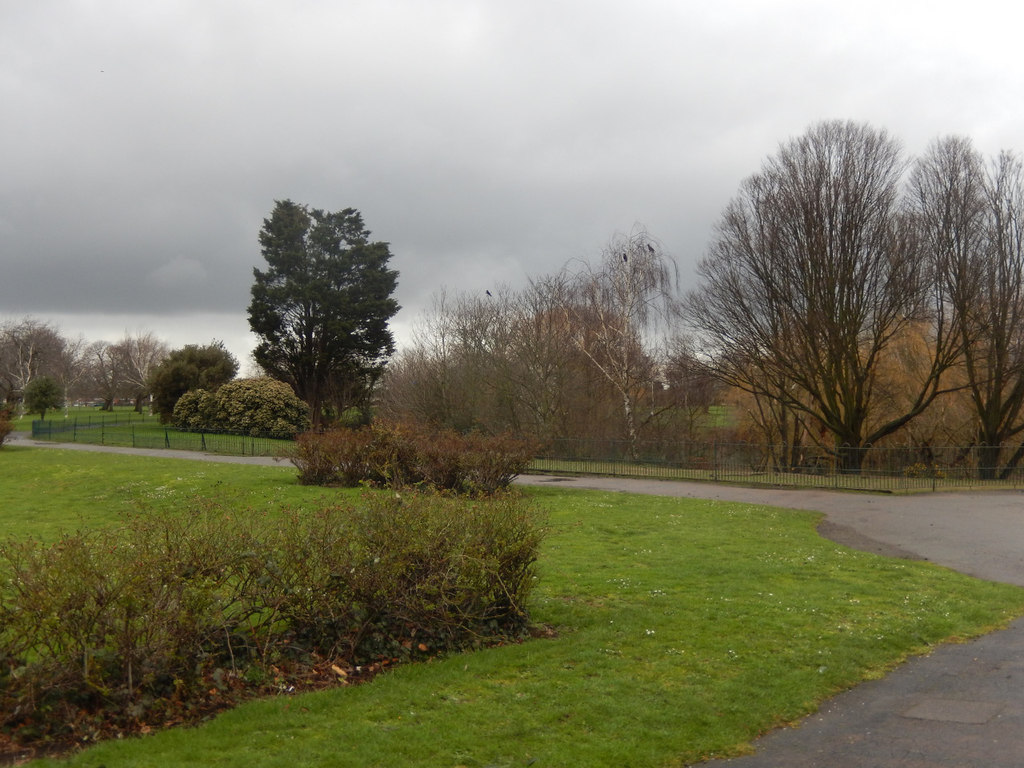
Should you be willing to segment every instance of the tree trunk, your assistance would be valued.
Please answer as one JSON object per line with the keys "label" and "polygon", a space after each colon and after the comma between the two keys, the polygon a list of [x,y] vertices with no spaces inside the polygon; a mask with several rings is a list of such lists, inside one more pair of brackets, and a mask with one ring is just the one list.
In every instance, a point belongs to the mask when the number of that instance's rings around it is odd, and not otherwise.
{"label": "tree trunk", "polygon": [[867,452],[865,448],[859,445],[843,444],[837,448],[838,462],[838,471],[843,474],[859,475],[862,471],[862,466]]}
{"label": "tree trunk", "polygon": [[996,478],[999,467],[999,459],[1001,451],[1001,445],[982,444],[977,447],[978,457],[978,471],[979,479],[984,480],[991,480]]}

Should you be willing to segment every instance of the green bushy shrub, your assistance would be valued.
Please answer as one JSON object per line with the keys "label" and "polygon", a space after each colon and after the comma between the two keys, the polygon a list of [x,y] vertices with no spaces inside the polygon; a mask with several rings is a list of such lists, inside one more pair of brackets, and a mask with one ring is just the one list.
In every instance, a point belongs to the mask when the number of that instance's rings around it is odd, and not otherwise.
{"label": "green bushy shrub", "polygon": [[296,396],[288,384],[266,377],[229,381],[213,393],[200,389],[190,391],[181,396],[173,409],[172,423],[179,428],[194,431],[213,431],[283,438],[289,438],[309,428],[309,406]]}
{"label": "green bushy shrub", "polygon": [[208,506],[173,515],[133,517],[123,528],[70,534],[51,546],[34,541],[9,541],[0,546],[0,728],[26,739],[81,740],[80,730],[99,720],[126,732],[222,707],[225,691],[245,689],[249,681],[279,680],[291,670],[298,686],[318,662],[347,667],[414,658],[522,636],[528,619],[524,607],[533,582],[532,567],[544,530],[539,513],[512,496],[473,502],[435,495],[374,492],[352,506],[289,513],[272,519],[254,512],[236,516]]}
{"label": "green bushy shrub", "polygon": [[526,470],[535,455],[536,446],[528,441],[506,435],[488,436],[475,433],[463,435],[450,430],[432,430],[402,423],[376,422],[372,425],[356,430],[340,429],[300,435],[290,458],[299,470],[300,483],[322,485],[337,484],[350,486],[365,483],[400,487],[415,485],[467,494],[492,494],[510,485],[515,476]]}
{"label": "green bushy shrub", "polygon": [[267,377],[234,380],[220,387],[216,394],[217,411],[216,428],[232,432],[281,437],[290,437],[310,427],[309,406],[296,396],[289,384]]}
{"label": "green bushy shrub", "polygon": [[187,392],[179,397],[173,409],[172,422],[174,426],[180,429],[192,431],[198,431],[208,429],[207,425],[215,408],[215,400],[211,393],[202,389],[195,389]]}

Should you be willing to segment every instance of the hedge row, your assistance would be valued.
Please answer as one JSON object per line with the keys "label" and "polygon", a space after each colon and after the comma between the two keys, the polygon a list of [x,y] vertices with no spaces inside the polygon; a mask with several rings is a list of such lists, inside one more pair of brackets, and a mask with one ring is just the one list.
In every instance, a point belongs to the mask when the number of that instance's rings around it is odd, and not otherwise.
{"label": "hedge row", "polygon": [[509,486],[514,478],[526,470],[536,454],[536,447],[532,442],[506,435],[486,436],[478,433],[462,434],[447,430],[439,431],[413,425],[380,421],[359,429],[337,429],[321,433],[306,433],[299,436],[289,458],[299,470],[299,479],[302,484],[355,486],[361,484],[381,485],[396,488],[416,486],[467,494],[491,494]]}
{"label": "hedge row", "polygon": [[544,528],[538,513],[514,497],[472,501],[413,493],[369,492],[357,505],[267,516],[254,512],[231,514],[210,506],[166,517],[137,516],[120,529],[71,533],[52,545],[12,540],[0,546],[0,729],[23,742],[85,740],[99,721],[117,732],[139,731],[208,711],[221,690],[265,690],[268,679],[283,687],[309,675],[312,668],[343,671],[522,637],[527,621],[525,603],[533,583],[532,568]]}

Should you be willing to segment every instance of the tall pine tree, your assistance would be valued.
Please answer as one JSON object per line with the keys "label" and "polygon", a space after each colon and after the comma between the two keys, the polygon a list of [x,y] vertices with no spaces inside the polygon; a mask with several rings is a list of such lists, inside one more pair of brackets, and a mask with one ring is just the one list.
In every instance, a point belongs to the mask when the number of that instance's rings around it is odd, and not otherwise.
{"label": "tall pine tree", "polygon": [[394,350],[394,339],[387,323],[400,307],[392,297],[399,273],[388,268],[391,252],[386,242],[372,242],[358,211],[348,208],[334,214],[285,200],[277,201],[271,216],[263,222],[259,238],[267,270],[255,269],[248,316],[251,330],[261,339],[254,352],[255,361],[268,375],[288,383],[310,407],[314,427],[321,424],[326,414],[338,415],[348,407],[366,405],[374,384]]}

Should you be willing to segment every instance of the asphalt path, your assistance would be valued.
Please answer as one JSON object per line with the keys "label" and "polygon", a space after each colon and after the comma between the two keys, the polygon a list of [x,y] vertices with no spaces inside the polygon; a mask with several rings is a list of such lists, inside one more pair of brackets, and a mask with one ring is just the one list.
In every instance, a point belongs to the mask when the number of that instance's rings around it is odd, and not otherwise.
{"label": "asphalt path", "polygon": [[[943,645],[925,656],[909,660],[883,679],[864,683],[825,702],[819,711],[792,728],[779,729],[754,742],[754,755],[706,763],[714,768],[1017,768],[1024,766],[1024,618],[1006,628],[969,643]],[[591,477],[521,476],[517,484],[638,493],[684,498],[716,499],[822,512],[819,534],[848,546],[889,556],[926,560],[984,579],[1024,586],[1024,491],[986,492],[948,492],[902,495],[723,486],[699,483]],[[235,463],[280,464],[276,459],[220,456],[181,451],[134,449],[37,442],[16,434],[11,444]]]}

